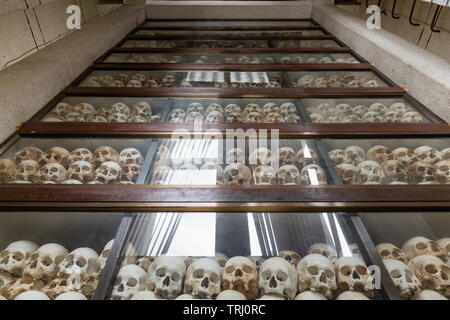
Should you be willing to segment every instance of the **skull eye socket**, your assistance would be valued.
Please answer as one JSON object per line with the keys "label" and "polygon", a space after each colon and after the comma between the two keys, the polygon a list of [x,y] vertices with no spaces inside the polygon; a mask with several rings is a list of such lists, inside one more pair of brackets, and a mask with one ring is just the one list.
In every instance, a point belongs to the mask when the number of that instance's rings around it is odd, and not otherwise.
{"label": "skull eye socket", "polygon": [[425,271],[431,274],[435,274],[437,271],[437,270],[436,266],[432,264],[427,264],[429,265],[426,265],[424,269],[427,270]]}
{"label": "skull eye socket", "polygon": [[43,257],[41,261],[42,264],[47,267],[53,264],[53,260],[49,257]]}
{"label": "skull eye socket", "polygon": [[390,273],[391,278],[396,279],[400,278],[401,276],[401,272],[399,270],[395,269],[396,270],[392,270]]}
{"label": "skull eye socket", "polygon": [[177,282],[181,279],[180,273],[179,275],[177,272],[174,272],[171,276],[172,281]]}
{"label": "skull eye socket", "polygon": [[427,248],[427,245],[425,243],[421,242],[420,241],[417,245],[416,243],[416,249],[421,250],[423,250]]}
{"label": "skull eye socket", "polygon": [[389,256],[390,253],[389,250],[384,250],[380,252],[380,255],[383,257]]}
{"label": "skull eye socket", "polygon": [[441,270],[441,278],[444,280],[448,280],[449,278],[447,273],[443,270]]}
{"label": "skull eye socket", "polygon": [[361,265],[359,265],[356,267],[356,271],[360,274],[363,275],[367,274],[368,271],[366,267]]}
{"label": "skull eye socket", "polygon": [[243,266],[242,270],[247,273],[252,273],[253,271],[253,267],[252,267],[248,265],[243,265]]}
{"label": "skull eye socket", "polygon": [[117,176],[117,170],[113,169],[112,170],[111,168],[110,173],[115,176],[116,174]]}
{"label": "skull eye socket", "polygon": [[85,258],[81,257],[83,258],[78,259],[78,262],[77,260],[76,265],[82,268],[82,267],[86,266],[87,262]]}
{"label": "skull eye socket", "polygon": [[127,282],[127,286],[130,287],[136,287],[138,283],[137,279],[133,278],[130,278]]}
{"label": "skull eye socket", "polygon": [[331,270],[326,270],[325,272],[325,276],[330,279],[334,279],[335,277],[335,275],[333,271]]}
{"label": "skull eye socket", "polygon": [[313,275],[317,275],[318,273],[318,268],[315,266],[311,266],[307,268],[309,274]]}
{"label": "skull eye socket", "polygon": [[200,269],[199,270],[195,270],[193,273],[193,277],[197,279],[200,279],[204,277],[204,271]]}
{"label": "skull eye socket", "polygon": [[165,268],[160,268],[155,271],[157,272],[155,272],[157,277],[164,277],[166,274],[167,273]]}
{"label": "skull eye socket", "polygon": [[271,276],[271,273],[268,271],[264,271],[262,274],[263,279],[265,280],[269,280]]}
{"label": "skull eye socket", "polygon": [[232,265],[228,267],[227,267],[225,271],[227,272],[225,273],[232,273],[235,269],[236,268]]}
{"label": "skull eye socket", "polygon": [[216,273],[212,273],[210,276],[210,280],[215,283],[219,282],[220,277]]}
{"label": "skull eye socket", "polygon": [[12,257],[15,261],[21,261],[26,257],[20,252],[15,252]]}
{"label": "skull eye socket", "polygon": [[276,276],[277,280],[281,281],[279,282],[284,282],[288,279],[288,275],[285,273],[281,271],[279,272],[278,272]]}
{"label": "skull eye socket", "polygon": [[349,276],[351,273],[352,272],[350,267],[346,266],[345,266],[340,269],[341,273],[345,276]]}

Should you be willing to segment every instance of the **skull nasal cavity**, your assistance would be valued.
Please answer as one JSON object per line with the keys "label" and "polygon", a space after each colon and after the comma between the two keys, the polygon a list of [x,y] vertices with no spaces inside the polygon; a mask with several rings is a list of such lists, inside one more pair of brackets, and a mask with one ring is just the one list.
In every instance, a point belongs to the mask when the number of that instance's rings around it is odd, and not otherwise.
{"label": "skull nasal cavity", "polygon": [[237,277],[241,277],[243,274],[243,272],[239,269],[238,268],[235,272],[235,276]]}
{"label": "skull nasal cavity", "polygon": [[163,284],[163,285],[168,286],[169,286],[170,282],[170,277],[168,276],[164,279]]}
{"label": "skull nasal cavity", "polygon": [[360,279],[360,278],[359,274],[355,271],[353,271],[352,276],[353,279]]}
{"label": "skull nasal cavity", "polygon": [[275,277],[272,277],[270,281],[269,286],[271,288],[276,288],[277,286],[277,281],[276,283]]}
{"label": "skull nasal cavity", "polygon": [[209,280],[210,279],[206,278],[202,281],[201,285],[202,287],[207,288],[208,288],[209,284]]}

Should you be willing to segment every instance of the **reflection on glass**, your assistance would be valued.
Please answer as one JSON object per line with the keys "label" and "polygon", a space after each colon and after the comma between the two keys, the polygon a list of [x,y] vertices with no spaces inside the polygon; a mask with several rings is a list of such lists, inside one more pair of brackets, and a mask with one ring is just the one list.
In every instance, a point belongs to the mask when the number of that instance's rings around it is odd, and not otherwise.
{"label": "reflection on glass", "polygon": [[371,72],[355,72],[333,71],[326,72],[286,72],[291,82],[291,87],[304,88],[362,88],[360,87],[369,88],[387,87],[388,85]]}
{"label": "reflection on glass", "polygon": [[191,36],[199,35],[222,36],[231,36],[235,35],[240,36],[315,36],[326,35],[322,30],[138,30],[135,35],[157,36],[158,35],[193,35]]}

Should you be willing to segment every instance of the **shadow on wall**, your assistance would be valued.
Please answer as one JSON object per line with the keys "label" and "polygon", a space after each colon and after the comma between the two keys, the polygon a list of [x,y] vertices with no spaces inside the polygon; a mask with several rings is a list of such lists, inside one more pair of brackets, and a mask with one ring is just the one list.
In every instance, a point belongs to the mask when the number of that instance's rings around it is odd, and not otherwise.
{"label": "shadow on wall", "polygon": [[51,0],[41,4],[42,1],[29,1],[5,0],[0,2],[0,37],[2,40],[2,48],[0,52],[0,71],[30,55],[72,32],[67,27],[66,23],[68,16],[66,11],[69,6],[74,4],[80,6],[81,12],[81,23],[84,24],[99,16],[109,12],[121,5],[116,3],[108,4],[103,4],[103,0]]}

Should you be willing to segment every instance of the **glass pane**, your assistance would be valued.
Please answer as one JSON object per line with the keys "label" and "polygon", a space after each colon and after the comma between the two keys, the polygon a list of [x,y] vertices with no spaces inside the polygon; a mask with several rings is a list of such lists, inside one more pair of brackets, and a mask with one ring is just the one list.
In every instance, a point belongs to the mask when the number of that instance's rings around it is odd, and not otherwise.
{"label": "glass pane", "polygon": [[322,30],[139,30],[134,34],[137,35],[153,36],[160,35],[199,35],[222,36],[231,36],[235,35],[242,36],[309,36],[315,36],[326,35]]}
{"label": "glass pane", "polygon": [[[344,299],[347,294],[357,295],[359,299],[377,298],[368,269],[371,261],[366,260],[358,247],[356,238],[350,231],[346,220],[340,215],[323,213],[313,214],[278,213],[160,213],[142,214],[138,217],[128,240],[129,246],[137,253],[138,263],[144,275],[147,271],[147,288],[143,285],[126,292],[120,291],[120,285],[126,283],[127,267],[122,267],[118,272],[111,298],[118,300],[136,299],[140,297],[150,299],[217,299],[246,300],[267,299],[280,300],[289,299],[306,300],[314,298],[323,300],[336,298],[339,294],[350,289],[361,291],[357,293],[348,292],[338,299]],[[358,267],[359,284],[354,288],[345,284],[346,280],[335,269],[334,262],[336,267],[345,271],[350,263]],[[320,277],[326,285],[311,281],[315,276]],[[317,294],[311,294],[308,290],[315,290]],[[232,289],[239,292],[225,291]],[[152,290],[152,294],[145,290]]]}
{"label": "glass pane", "polygon": [[290,83],[292,87],[303,88],[369,88],[388,87],[388,85],[372,72],[368,71],[355,71],[351,72],[347,71],[326,71],[322,72],[306,71],[304,72],[287,72]]}
{"label": "glass pane", "polygon": [[439,139],[400,139],[332,140],[323,140],[330,157],[335,165],[343,183],[348,184],[366,184],[375,185],[380,184],[403,185],[411,184],[416,185],[450,184],[450,139],[446,138]]}
{"label": "glass pane", "polygon": [[339,43],[334,40],[272,40],[274,41],[270,41],[271,45],[275,48],[293,49],[298,48],[307,48],[334,47],[342,47]]}
{"label": "glass pane", "polygon": [[41,212],[37,213],[17,212],[5,212],[0,214],[0,265],[2,270],[0,274],[0,295],[11,300],[17,297],[28,300],[31,294],[39,300],[45,299],[80,300],[91,299],[95,292],[109,252],[105,247],[115,236],[123,214],[111,213],[93,213]]}
{"label": "glass pane", "polygon": [[302,103],[309,115],[311,122],[316,123],[428,123],[428,119],[410,104],[402,98],[360,98],[356,99],[342,98],[334,99],[303,99]]}
{"label": "glass pane", "polygon": [[66,97],[61,101],[47,115],[43,117],[42,122],[83,122],[106,123],[160,123],[165,116],[166,107],[170,105],[170,99],[164,98],[158,98],[100,97]]}
{"label": "glass pane", "polygon": [[169,113],[166,121],[170,123],[186,123],[203,122],[204,124],[225,123],[253,123],[257,124],[266,123],[298,123],[302,122],[300,109],[297,101],[292,99],[278,99],[274,98],[270,99],[234,99],[224,98],[220,99],[200,98],[173,98]]}
{"label": "glass pane", "polygon": [[281,88],[283,85],[283,77],[279,71],[266,72],[219,71],[93,71],[89,77],[79,85],[83,87],[148,87],[152,88],[165,87],[177,87],[190,88],[194,87],[201,88],[238,88],[242,89],[251,88]]}
{"label": "glass pane", "polygon": [[67,139],[47,139],[21,138],[1,155],[0,164],[2,171],[0,177],[0,182],[6,184],[121,184],[126,185],[143,183],[143,179],[147,176],[151,159],[150,147],[151,139],[91,139],[87,138]]}
{"label": "glass pane", "polygon": [[104,62],[107,63],[160,63],[203,64],[303,64],[313,64],[317,63],[321,64],[344,63],[360,63],[357,59],[350,54],[344,53],[331,53],[323,54],[319,53],[305,54],[300,53],[296,54],[283,53],[281,54],[276,53],[254,54],[224,54],[202,53],[184,53],[162,54],[128,53],[114,53],[107,57]]}
{"label": "glass pane", "polygon": [[230,139],[222,140],[212,139],[161,139],[153,164],[149,183],[155,185],[224,185],[229,186],[238,185],[242,186],[251,185],[283,185],[287,186],[306,185],[321,185],[332,184],[331,177],[324,162],[317,153],[318,149],[314,141],[310,140],[266,139],[242,139],[234,140]]}
{"label": "glass pane", "polygon": [[146,24],[147,27],[203,27],[207,26],[214,27],[270,27],[274,26],[295,27],[305,27],[314,26],[316,25],[309,21],[148,21]]}
{"label": "glass pane", "polygon": [[127,40],[121,47],[142,48],[205,48],[203,49],[212,48],[238,48],[269,48],[268,41],[264,40]]}
{"label": "glass pane", "polygon": [[377,251],[384,262],[394,283],[403,299],[412,299],[424,300],[428,299],[439,300],[445,300],[445,296],[450,298],[450,288],[449,284],[450,274],[450,224],[449,213],[435,213],[431,212],[417,213],[391,213],[361,214],[362,219],[371,237],[376,245]]}

